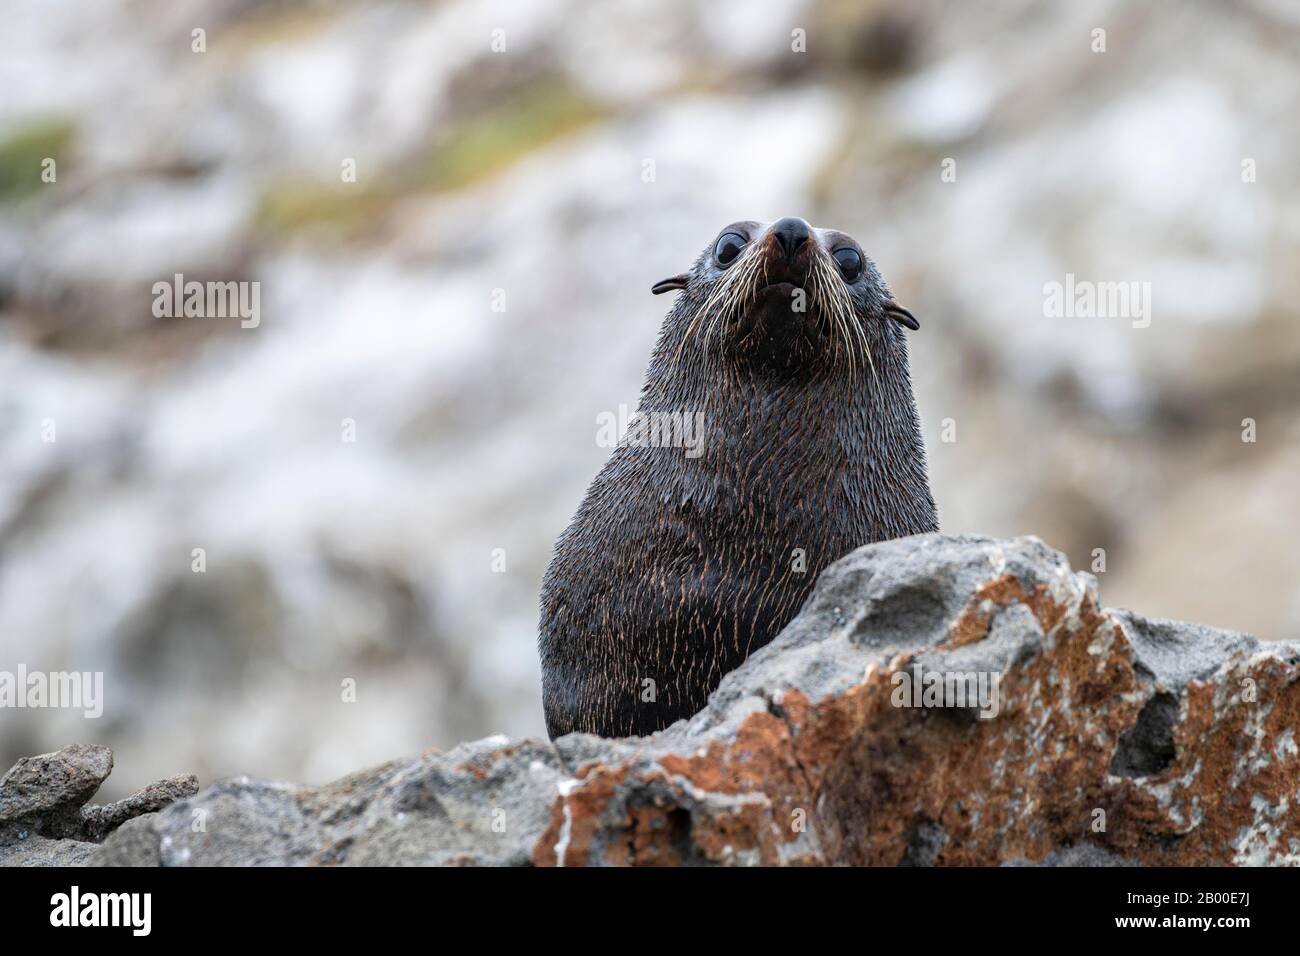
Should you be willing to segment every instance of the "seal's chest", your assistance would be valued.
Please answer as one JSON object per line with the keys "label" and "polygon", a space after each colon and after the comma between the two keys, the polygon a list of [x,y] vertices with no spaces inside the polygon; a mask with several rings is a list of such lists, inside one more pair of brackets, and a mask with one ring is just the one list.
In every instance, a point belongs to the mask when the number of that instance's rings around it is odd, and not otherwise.
{"label": "seal's chest", "polygon": [[744,453],[724,454],[683,464],[671,481],[650,485],[660,508],[682,524],[683,529],[700,528],[720,538],[769,538],[775,535],[807,533],[851,509],[852,499],[860,495],[857,481],[842,459],[836,460],[829,456],[808,454],[798,461],[769,447],[765,449],[740,449]]}

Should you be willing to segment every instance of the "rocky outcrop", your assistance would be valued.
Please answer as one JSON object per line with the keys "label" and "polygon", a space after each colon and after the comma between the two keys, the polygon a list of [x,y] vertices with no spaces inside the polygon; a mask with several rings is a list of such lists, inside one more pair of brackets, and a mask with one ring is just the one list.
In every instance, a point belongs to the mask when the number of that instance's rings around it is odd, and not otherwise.
{"label": "rocky outcrop", "polygon": [[[101,808],[66,830],[49,822],[35,829],[45,843],[0,849],[9,859],[114,864],[311,864],[696,865],[1278,864],[1300,862],[1300,750],[1294,736],[1300,717],[1300,647],[1194,625],[1148,619],[1099,605],[1096,582],[1039,541],[929,535],[863,547],[828,569],[796,621],[724,681],[703,712],[650,738],[613,740],[573,734],[552,744],[494,738],[387,764],[318,788],[236,778],[142,814]],[[88,799],[112,761],[94,748],[73,748],[20,764],[0,783],[0,825],[14,816],[59,821]]]}
{"label": "rocky outcrop", "polygon": [[98,842],[128,821],[145,814],[152,814],[175,801],[198,793],[197,779],[190,774],[161,780],[126,798],[107,805],[86,805],[112,771],[113,755],[106,747],[75,744],[53,753],[22,759],[0,779],[0,865],[65,865],[86,862]]}

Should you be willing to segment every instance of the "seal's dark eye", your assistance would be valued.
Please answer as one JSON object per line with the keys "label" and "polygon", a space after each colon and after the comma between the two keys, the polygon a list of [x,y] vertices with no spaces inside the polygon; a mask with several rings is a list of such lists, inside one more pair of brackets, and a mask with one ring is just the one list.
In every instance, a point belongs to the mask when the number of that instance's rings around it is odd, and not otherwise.
{"label": "seal's dark eye", "polygon": [[861,256],[854,248],[844,247],[834,251],[833,255],[845,280],[851,282],[861,273],[863,264]]}
{"label": "seal's dark eye", "polygon": [[748,240],[738,233],[726,233],[717,240],[714,252],[715,258],[720,265],[725,266],[731,263],[741,252]]}

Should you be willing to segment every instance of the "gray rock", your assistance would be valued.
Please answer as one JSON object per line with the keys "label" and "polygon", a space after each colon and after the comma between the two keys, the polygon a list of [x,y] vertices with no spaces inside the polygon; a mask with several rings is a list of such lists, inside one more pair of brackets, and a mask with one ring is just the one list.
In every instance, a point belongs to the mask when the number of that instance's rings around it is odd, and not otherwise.
{"label": "gray rock", "polygon": [[118,865],[148,865],[157,858],[164,865],[519,865],[529,863],[533,843],[549,821],[553,796],[567,775],[554,747],[534,741],[511,743],[500,737],[459,746],[449,753],[394,762],[317,789],[243,779],[222,782],[151,817],[149,823],[121,829],[106,840],[93,862]]}
{"label": "gray rock", "polygon": [[86,807],[82,812],[79,831],[85,839],[99,843],[109,834],[125,823],[135,818],[158,811],[178,800],[194,795],[198,792],[197,778],[191,774],[175,776],[155,783],[121,800],[107,805]]}
{"label": "gray rock", "polygon": [[[1300,844],[1295,818],[1280,812],[1300,772],[1293,717],[1300,712],[1300,649],[1240,634],[1106,610],[1091,575],[1072,573],[1062,556],[1036,539],[924,536],[866,546],[827,569],[797,620],[722,683],[702,712],[651,737],[612,740],[576,734],[551,743],[495,737],[384,764],[318,788],[236,777],[194,793],[193,778],[171,778],[108,807],[82,807],[112,764],[103,748],[75,748],[19,763],[0,786],[7,831],[0,835],[0,861],[12,864],[168,865],[747,865],[824,864],[1089,866],[1298,862],[1291,847]],[[933,699],[898,700],[897,689],[926,675],[996,677],[999,698],[992,714],[945,682]]]}
{"label": "gray rock", "polygon": [[101,866],[143,866],[156,867],[162,865],[159,836],[155,825],[158,814],[150,813],[128,821],[116,830],[104,844],[97,847],[92,844],[84,844],[88,863]]}
{"label": "gray rock", "polygon": [[1134,867],[1137,863],[1090,844],[1080,844],[1051,852],[1043,860],[1036,862],[1020,859],[1009,861],[1003,865],[1018,867],[1083,867],[1087,868],[1106,867]]}
{"label": "gray rock", "polygon": [[74,813],[93,796],[112,771],[113,759],[111,751],[102,746],[75,744],[56,752],[22,759],[0,779],[0,825],[28,819]]}
{"label": "gray rock", "polygon": [[155,783],[120,801],[105,805],[85,805],[112,771],[113,755],[106,747],[75,744],[55,752],[22,759],[0,779],[0,865],[66,865],[87,862],[99,842],[123,824],[197,792],[197,779],[191,775],[174,777]]}
{"label": "gray rock", "polygon": [[0,845],[0,865],[17,867],[34,866],[69,866],[90,864],[95,845],[68,839],[49,839],[28,831],[23,831],[16,835],[12,843]]}

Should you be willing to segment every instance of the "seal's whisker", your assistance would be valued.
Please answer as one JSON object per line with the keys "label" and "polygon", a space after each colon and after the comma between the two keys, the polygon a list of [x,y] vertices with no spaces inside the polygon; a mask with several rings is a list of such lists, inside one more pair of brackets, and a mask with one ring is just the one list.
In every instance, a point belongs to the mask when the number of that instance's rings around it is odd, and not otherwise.
{"label": "seal's whisker", "polygon": [[856,327],[856,321],[852,314],[851,305],[846,309],[846,299],[837,276],[831,273],[825,257],[819,254],[813,261],[809,271],[815,286],[819,309],[836,343],[835,355],[838,362],[842,347],[848,362],[851,375],[856,377],[855,344],[850,327]]}
{"label": "seal's whisker", "polygon": [[855,345],[859,345],[874,378],[876,372],[870,346],[862,325],[857,316],[851,296],[825,262],[819,264],[828,272],[827,276],[834,300],[833,308],[844,329],[846,347],[852,350]]}
{"label": "seal's whisker", "polygon": [[809,272],[815,305],[819,317],[827,327],[826,331],[832,338],[835,343],[834,358],[838,362],[840,358],[840,347],[841,343],[838,317],[830,300],[822,272],[822,264],[819,256],[813,260]]}
{"label": "seal's whisker", "polygon": [[836,322],[844,349],[848,356],[851,375],[856,377],[857,365],[855,353],[855,343],[852,337],[851,326],[855,325],[851,312],[846,310],[841,286],[837,278],[828,274],[828,268],[822,259],[821,271],[822,279],[829,291]]}
{"label": "seal's whisker", "polygon": [[845,297],[848,302],[848,307],[854,321],[854,327],[861,342],[862,348],[866,356],[868,365],[871,370],[873,378],[877,375],[872,355],[871,347],[861,323],[852,307],[852,302],[846,291]]}
{"label": "seal's whisker", "polygon": [[686,346],[693,339],[702,317],[709,316],[711,321],[705,331],[704,342],[709,342],[721,316],[716,313],[720,305],[729,305],[726,311],[730,311],[731,291],[746,268],[755,259],[751,247],[743,253],[740,262],[726,273],[722,277],[709,292],[684,334],[676,355],[679,360]]}
{"label": "seal's whisker", "polygon": [[718,306],[705,333],[705,344],[711,342],[714,333],[739,322],[745,309],[756,298],[757,286],[756,279],[760,268],[766,269],[765,262],[750,248],[737,264],[733,266],[711,296],[707,310],[711,312]]}

